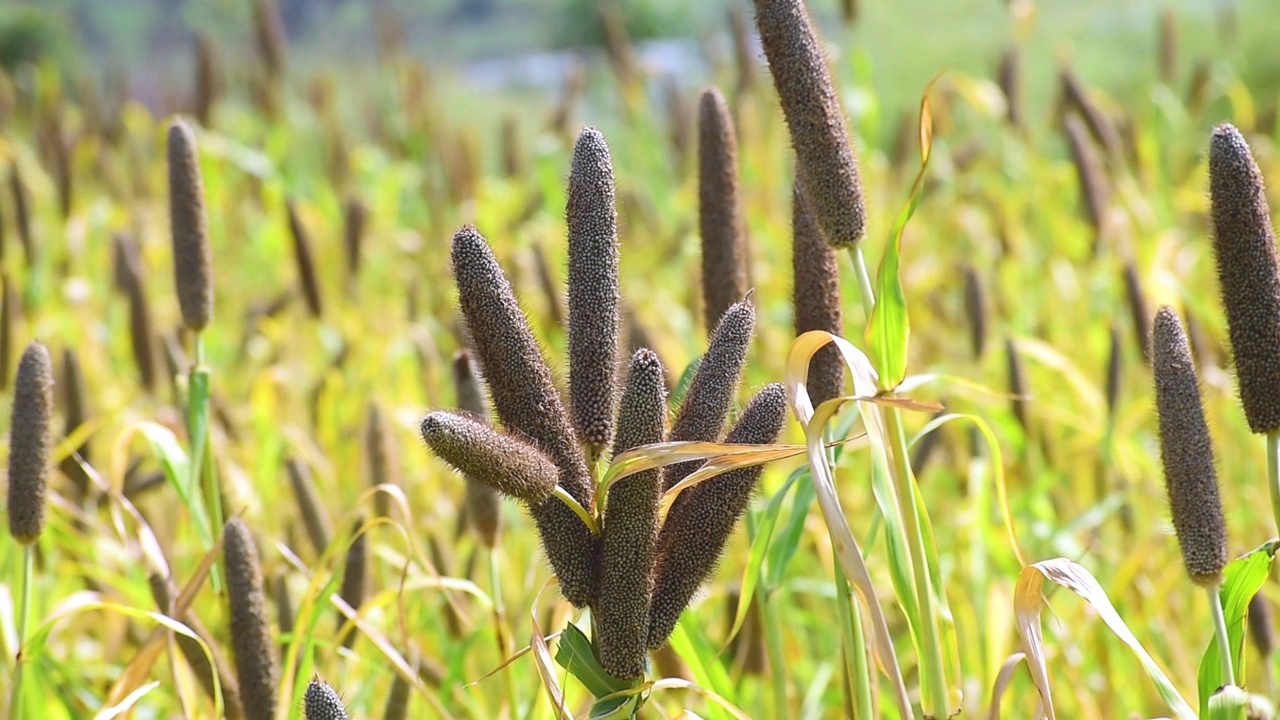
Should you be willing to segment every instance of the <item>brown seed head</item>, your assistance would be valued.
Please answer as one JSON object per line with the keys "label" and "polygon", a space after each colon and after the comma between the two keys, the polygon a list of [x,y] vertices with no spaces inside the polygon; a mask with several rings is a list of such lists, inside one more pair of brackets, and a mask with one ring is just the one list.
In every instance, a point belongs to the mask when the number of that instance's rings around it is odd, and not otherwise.
{"label": "brown seed head", "polygon": [[317,676],[309,683],[304,696],[304,720],[347,720],[348,716],[341,698],[337,692],[326,682]]}
{"label": "brown seed head", "polygon": [[[762,470],[761,465],[728,472],[685,490],[674,501],[659,536],[658,545],[659,557],[649,625],[648,644],[651,648],[663,645],[673,630],[682,612],[704,581],[710,577],[738,520],[746,509]],[[727,443],[766,444],[775,442],[787,415],[786,389],[781,383],[774,383],[763,388],[745,409],[726,439]]]}
{"label": "brown seed head", "polygon": [[[836,252],[826,243],[809,209],[800,186],[797,181],[793,186],[793,289],[794,331],[797,336],[811,330],[821,330],[843,336],[840,290],[840,274]],[[826,400],[843,395],[845,368],[836,346],[829,345],[819,350],[810,361],[806,388],[815,407]]]}
{"label": "brown seed head", "polygon": [[[348,549],[339,595],[352,608],[358,611],[362,604],[366,594],[366,571],[368,552],[366,534],[359,532],[363,523],[363,517],[355,521],[353,529],[353,540]],[[351,648],[354,643],[356,636],[353,626],[341,634],[338,641],[344,647]],[[340,614],[337,618],[337,627],[341,631],[348,620]]]}
{"label": "brown seed head", "polygon": [[309,311],[314,318],[322,317],[322,300],[318,275],[316,271],[310,236],[299,218],[294,200],[290,199],[286,202],[287,218],[293,242],[300,283]]}
{"label": "brown seed head", "polygon": [[[394,458],[393,434],[377,402],[372,402],[369,408],[364,437],[365,452],[368,465],[370,485],[388,484],[395,485],[398,481]],[[379,517],[387,517],[390,513],[390,497],[384,492],[380,492],[375,495],[375,511]]]}
{"label": "brown seed head", "polygon": [[287,53],[287,39],[284,23],[275,0],[254,0],[254,22],[259,50],[269,75],[277,79],[283,72]]}
{"label": "brown seed head", "polygon": [[15,161],[10,167],[10,187],[15,218],[15,223],[28,267],[33,267],[35,260],[35,250],[34,237],[32,233],[27,189],[18,166]]}
{"label": "brown seed head", "polygon": [[11,375],[12,357],[14,353],[14,327],[19,311],[19,298],[13,282],[7,273],[0,271],[0,392],[8,389]]}
{"label": "brown seed head", "polygon": [[309,540],[317,556],[322,556],[332,537],[332,527],[322,497],[316,488],[310,471],[306,465],[295,457],[289,457],[286,461],[286,468],[299,510],[303,520]]}
{"label": "brown seed head", "polygon": [[1016,46],[1011,46],[1002,54],[998,70],[998,82],[1006,100],[1006,117],[1009,123],[1015,127],[1023,126],[1024,116],[1022,95],[1021,50]]}
{"label": "brown seed head", "polygon": [[570,361],[569,390],[574,423],[580,439],[598,452],[612,440],[614,412],[616,406],[615,377],[619,339],[618,242],[613,175],[608,147],[602,134],[591,127],[582,131],[575,145],[568,192],[568,341]]}
{"label": "brown seed head", "polygon": [[[748,299],[729,307],[717,327],[686,392],[668,437],[669,441],[715,441],[719,439],[734,398],[752,336],[755,317],[754,310]],[[699,462],[693,461],[666,466],[663,472],[663,489],[669,489],[698,468]]]}
{"label": "brown seed head", "polygon": [[42,532],[45,521],[45,499],[52,447],[51,426],[54,381],[50,356],[45,346],[36,340],[28,345],[20,360],[15,380],[10,430],[8,490],[9,533],[20,544],[27,545],[36,541]]}
{"label": "brown seed head", "polygon": [[820,42],[802,0],[755,0],[756,23],[797,156],[797,174],[827,242],[838,248],[856,244],[865,234],[865,208],[856,160]]}
{"label": "brown seed head", "polygon": [[1151,349],[1150,345],[1151,335],[1150,314],[1138,271],[1133,262],[1127,262],[1124,267],[1123,276],[1127,300],[1130,310],[1136,342],[1142,354],[1144,361],[1150,364]]}
{"label": "brown seed head", "polygon": [[421,429],[424,440],[434,452],[464,475],[486,483],[499,492],[536,506],[547,500],[555,488],[558,469],[544,453],[513,435],[502,433],[467,416],[437,410],[424,418]]}
{"label": "brown seed head", "polygon": [[176,289],[184,323],[189,330],[200,331],[210,323],[214,307],[211,255],[203,185],[195,136],[189,125],[179,117],[170,124],[168,132],[168,160],[171,228]]}
{"label": "brown seed head", "polygon": [[976,268],[971,265],[966,265],[964,269],[964,300],[966,316],[969,324],[971,348],[975,359],[980,359],[984,353],[987,341],[988,329],[988,307],[982,280]]}
{"label": "brown seed head", "polygon": [[1277,259],[1277,241],[1270,219],[1263,178],[1242,135],[1233,125],[1223,124],[1214,129],[1209,148],[1209,175],[1214,248],[1241,403],[1252,432],[1268,433],[1280,430],[1280,264]]}
{"label": "brown seed head", "polygon": [[245,716],[240,701],[239,687],[234,673],[213,636],[197,615],[190,612],[183,613],[180,618],[175,616],[173,602],[179,593],[172,581],[154,572],[148,579],[153,599],[160,611],[182,622],[207,645],[213,658],[212,666],[198,640],[179,633],[174,633],[174,639],[205,693],[210,699],[214,698],[215,688],[212,676],[217,673],[227,720],[240,720]]}
{"label": "brown seed head", "polygon": [[1029,433],[1029,427],[1026,404],[1027,384],[1021,358],[1012,339],[1006,339],[1006,356],[1009,391],[1012,396],[1011,407],[1016,418],[1024,433]]}
{"label": "brown seed head", "polygon": [[[489,384],[495,410],[503,426],[527,438],[559,467],[558,483],[584,507],[592,507],[595,489],[548,367],[507,280],[484,238],[473,227],[465,226],[454,235],[451,257],[460,303],[484,377]],[[573,511],[556,499],[530,507],[549,559],[559,579],[562,594],[577,607],[589,606],[595,595],[596,539]]]}
{"label": "brown seed head", "polygon": [[1166,6],[1160,14],[1159,41],[1159,67],[1161,81],[1167,85],[1171,85],[1176,78],[1177,70],[1178,41],[1177,32],[1177,17],[1173,8]]}
{"label": "brown seed head", "polygon": [[1102,164],[1090,140],[1085,126],[1077,116],[1072,114],[1063,118],[1063,128],[1066,135],[1071,156],[1076,171],[1081,199],[1086,219],[1096,234],[1101,232],[1109,200],[1109,193]]}
{"label": "brown seed head", "polygon": [[1172,518],[1186,570],[1194,582],[1201,585],[1218,584],[1227,561],[1227,533],[1220,501],[1211,440],[1202,410],[1197,377],[1188,342],[1176,312],[1166,306],[1156,313],[1153,332],[1153,367],[1160,435],[1161,455]]}
{"label": "brown seed head", "polygon": [[361,252],[368,212],[364,203],[356,196],[352,195],[347,198],[344,204],[344,245],[346,253],[348,277],[354,278],[358,275],[361,257]]}
{"label": "brown seed head", "polygon": [[1109,338],[1110,338],[1105,395],[1108,415],[1113,418],[1116,412],[1122,372],[1122,348],[1119,328],[1115,322],[1111,324]]}
{"label": "brown seed head", "polygon": [[[605,509],[600,576],[600,598],[594,609],[597,619],[597,649],[601,664],[610,674],[620,678],[639,678],[645,670],[648,626],[658,527],[658,502],[661,491],[660,472],[655,469],[624,478],[610,488]],[[619,410],[618,431],[613,450],[614,457],[633,448],[662,441],[666,411],[666,394],[663,370],[657,355],[650,350],[639,350],[633,356]]]}
{"label": "brown seed head", "polygon": [[1064,105],[1067,110],[1074,109],[1082,116],[1085,124],[1096,142],[1105,150],[1108,157],[1117,158],[1121,156],[1122,145],[1120,135],[1113,122],[1093,100],[1082,82],[1069,65],[1064,64],[1060,68]]}
{"label": "brown seed head", "polygon": [[[70,436],[89,419],[89,412],[85,382],[78,356],[72,347],[64,348],[62,382],[62,393],[65,415],[64,434]],[[62,462],[60,467],[63,473],[74,482],[80,498],[86,498],[90,488],[89,477],[73,455],[68,455]],[[75,448],[75,453],[87,463],[91,460],[89,443],[86,439]]]}
{"label": "brown seed head", "polygon": [[201,126],[206,128],[210,126],[213,107],[220,90],[219,60],[216,48],[207,35],[201,33],[195,37],[195,111],[196,117]]}
{"label": "brown seed head", "polygon": [[[492,549],[496,545],[501,525],[500,496],[494,489],[485,483],[466,476],[465,513],[467,521],[485,547]],[[483,387],[469,352],[460,350],[454,357],[453,376],[458,408],[478,421],[489,423],[490,412],[484,393]]]}
{"label": "brown seed head", "polygon": [[1261,656],[1265,659],[1269,659],[1274,648],[1274,628],[1270,606],[1264,595],[1260,592],[1253,596],[1248,606],[1248,629],[1253,643]]}
{"label": "brown seed head", "polygon": [[278,684],[278,674],[270,635],[269,620],[258,551],[247,525],[239,518],[232,518],[224,527],[223,550],[225,563],[230,622],[230,633],[238,679],[247,720],[273,720],[275,716],[275,697]]}
{"label": "brown seed head", "polygon": [[702,247],[702,281],[706,329],[710,333],[728,308],[746,294],[748,284],[745,261],[745,244],[742,215],[739,201],[736,134],[727,102],[718,89],[712,87],[704,91],[700,99],[698,124],[699,200],[699,218]]}

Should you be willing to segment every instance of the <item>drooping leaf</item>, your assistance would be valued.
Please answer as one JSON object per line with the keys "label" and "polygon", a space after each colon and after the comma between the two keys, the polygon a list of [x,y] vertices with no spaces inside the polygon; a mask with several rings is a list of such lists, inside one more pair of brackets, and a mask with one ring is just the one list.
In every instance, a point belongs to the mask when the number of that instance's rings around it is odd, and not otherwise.
{"label": "drooping leaf", "polygon": [[1056,720],[1044,649],[1040,615],[1043,581],[1047,579],[1077,594],[1088,602],[1112,631],[1132,650],[1177,720],[1196,720],[1196,713],[1177,690],[1161,668],[1133,634],[1116,611],[1105,591],[1086,568],[1066,558],[1056,558],[1032,564],[1022,569],[1015,590],[1014,607],[1016,624],[1023,650],[1049,720]]}

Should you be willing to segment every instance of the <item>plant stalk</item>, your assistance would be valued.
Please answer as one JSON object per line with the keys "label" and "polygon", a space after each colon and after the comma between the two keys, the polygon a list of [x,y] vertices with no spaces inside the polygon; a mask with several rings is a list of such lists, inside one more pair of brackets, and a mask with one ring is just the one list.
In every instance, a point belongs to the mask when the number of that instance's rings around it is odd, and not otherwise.
{"label": "plant stalk", "polygon": [[[211,537],[215,538],[222,532],[223,520],[221,494],[212,453],[209,448],[210,404],[210,372],[204,362],[205,356],[203,333],[197,332],[194,338],[194,360],[189,372],[188,393],[188,430],[192,447],[191,468],[194,487],[203,492],[209,516]],[[221,580],[216,563],[211,570],[211,578],[215,591],[221,592]],[[204,395],[197,404],[194,398],[197,393]]]}
{"label": "plant stalk", "polygon": [[1280,430],[1270,432],[1265,437],[1267,461],[1267,476],[1271,499],[1273,515],[1276,525],[1277,532],[1280,533]]}
{"label": "plant stalk", "polygon": [[852,697],[848,698],[848,707],[852,708],[855,719],[866,720],[874,717],[873,692],[870,667],[868,662],[866,642],[861,617],[861,610],[851,590],[838,558],[833,558],[834,575],[837,589],[837,610],[842,627],[842,639],[845,646],[845,670],[849,675],[849,684],[845,686],[850,689]]}
{"label": "plant stalk", "polygon": [[1236,682],[1234,673],[1231,649],[1220,596],[1220,584],[1215,584],[1206,588],[1206,592],[1209,598],[1210,609],[1213,616],[1218,649],[1220,654],[1225,684],[1235,686]]}
{"label": "plant stalk", "polygon": [[23,667],[26,661],[24,655],[33,590],[34,572],[34,544],[27,544],[22,547],[23,554],[22,585],[18,619],[17,633],[18,651],[15,661],[10,706],[11,713],[14,720],[20,720],[23,716],[22,694],[23,690]]}
{"label": "plant stalk", "polygon": [[[922,687],[921,699],[923,715],[927,718],[944,718],[950,715],[948,704],[949,700],[937,618],[925,544],[921,526],[921,509],[917,503],[905,432],[902,425],[900,410],[888,407],[883,413],[891,443],[889,449],[894,467],[891,476],[903,515],[905,539],[911,561],[914,578],[914,589],[921,615],[917,624],[920,630],[919,664]],[[850,252],[862,297],[866,318],[871,318],[875,304],[872,282],[860,244],[852,247]]]}

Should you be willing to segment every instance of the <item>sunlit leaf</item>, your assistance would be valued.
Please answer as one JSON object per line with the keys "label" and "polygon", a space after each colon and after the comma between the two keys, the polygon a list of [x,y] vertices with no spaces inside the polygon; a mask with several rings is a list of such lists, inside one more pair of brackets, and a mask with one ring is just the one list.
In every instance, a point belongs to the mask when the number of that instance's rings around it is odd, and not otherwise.
{"label": "sunlit leaf", "polygon": [[1133,652],[1178,720],[1196,720],[1196,713],[1180,694],[1157,663],[1132,633],[1116,611],[1104,590],[1086,568],[1064,557],[1034,563],[1022,569],[1016,586],[1014,602],[1016,624],[1026,658],[1049,720],[1056,720],[1044,649],[1040,615],[1043,581],[1047,579],[1075,593],[1087,601],[1116,636],[1120,638]]}
{"label": "sunlit leaf", "polygon": [[[1249,553],[1230,562],[1223,571],[1223,580],[1219,593],[1228,634],[1234,672],[1237,679],[1246,677],[1244,644],[1249,602],[1262,587],[1270,572],[1273,559],[1280,541],[1272,539]],[[1220,653],[1216,638],[1211,638],[1199,664],[1198,683],[1201,716],[1208,714],[1210,697],[1225,683]]]}

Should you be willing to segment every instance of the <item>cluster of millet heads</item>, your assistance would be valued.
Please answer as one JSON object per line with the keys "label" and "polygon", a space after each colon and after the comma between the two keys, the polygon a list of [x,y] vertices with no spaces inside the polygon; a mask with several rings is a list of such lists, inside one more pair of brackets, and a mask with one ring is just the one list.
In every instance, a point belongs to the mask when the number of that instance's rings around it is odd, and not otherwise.
{"label": "cluster of millet heads", "polygon": [[[468,477],[468,518],[495,517],[492,492],[484,494],[477,486],[522,500],[530,509],[563,594],[574,606],[591,608],[597,620],[596,648],[603,668],[621,678],[642,676],[648,649],[663,647],[684,609],[711,573],[758,480],[760,468],[735,470],[679,493],[660,527],[658,519],[660,497],[700,467],[698,462],[671,465],[624,478],[608,490],[599,537],[554,493],[560,490],[590,512],[598,504],[588,467],[612,442],[612,455],[658,441],[719,441],[758,444],[774,442],[786,417],[787,397],[780,383],[760,389],[726,435],[724,431],[752,337],[755,317],[747,289],[746,246],[738,197],[736,137],[724,97],[713,88],[704,93],[699,112],[699,168],[705,316],[710,342],[668,430],[666,423],[666,386],[661,361],[650,349],[636,349],[619,394],[615,377],[619,347],[618,247],[612,171],[605,139],[591,128],[581,132],[575,147],[568,194],[569,276],[569,401],[567,409],[555,387],[549,368],[494,254],[476,229],[464,226],[453,238],[452,265],[472,350],[456,359],[455,375],[461,412],[433,412],[422,421],[422,436],[434,452]],[[856,161],[822,50],[802,1],[757,1],[757,23],[798,156],[793,213],[796,331],[842,331],[835,250],[856,244],[865,234],[865,214]],[[808,390],[816,403],[842,394],[843,369],[833,348],[814,357]],[[490,425],[479,376],[484,378],[501,431]]]}
{"label": "cluster of millet heads", "polygon": [[[577,607],[591,607],[597,619],[597,648],[602,666],[617,677],[638,677],[644,673],[648,649],[664,644],[681,612],[714,567],[733,526],[749,499],[760,469],[734,471],[681,494],[663,528],[658,525],[660,495],[693,470],[650,470],[619,480],[604,498],[597,498],[589,464],[605,452],[617,453],[664,440],[721,440],[752,335],[755,311],[741,298],[723,313],[670,431],[666,427],[666,380],[658,355],[643,347],[634,352],[622,383],[617,377],[620,327],[619,253],[612,169],[607,145],[601,133],[587,128],[575,144],[568,194],[569,274],[568,330],[569,360],[568,403],[562,401],[547,364],[503,272],[483,236],[466,226],[453,237],[452,264],[472,349],[456,358],[455,375],[461,412],[432,412],[422,421],[422,436],[434,452],[468,477],[468,521],[496,517],[493,491],[521,500],[529,507],[564,596]],[[787,409],[781,385],[764,388],[728,435],[731,442],[766,443],[775,441]],[[554,493],[559,488],[589,511],[604,505],[599,537]],[[496,533],[496,520],[489,519],[482,534],[487,545]],[[670,531],[680,527],[702,527],[697,537]],[[489,424],[489,403],[502,430]],[[719,495],[698,491],[719,488]]]}
{"label": "cluster of millet heads", "polygon": [[[1259,435],[1280,432],[1280,266],[1262,176],[1241,133],[1228,123],[1213,130],[1208,152],[1213,243],[1241,405],[1251,430]],[[1228,559],[1226,525],[1219,494],[1210,435],[1205,422],[1191,347],[1175,310],[1163,306],[1155,316],[1151,342],[1162,460],[1173,521],[1186,569],[1193,582],[1204,585],[1218,584]]]}

